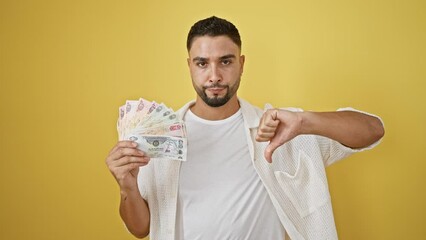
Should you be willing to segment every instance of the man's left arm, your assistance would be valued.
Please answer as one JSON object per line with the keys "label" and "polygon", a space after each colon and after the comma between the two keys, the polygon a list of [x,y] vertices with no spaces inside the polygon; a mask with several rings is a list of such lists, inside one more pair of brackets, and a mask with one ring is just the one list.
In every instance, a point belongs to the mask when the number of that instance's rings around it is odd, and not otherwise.
{"label": "man's left arm", "polygon": [[321,112],[295,112],[279,109],[269,109],[262,116],[258,130],[256,140],[262,142],[271,141],[265,150],[265,157],[268,162],[272,162],[272,154],[275,149],[299,135],[304,134],[311,134],[323,136],[337,141],[346,146],[354,149],[367,147],[376,142],[384,136],[384,128],[382,122],[376,117],[359,112],[353,111]]}

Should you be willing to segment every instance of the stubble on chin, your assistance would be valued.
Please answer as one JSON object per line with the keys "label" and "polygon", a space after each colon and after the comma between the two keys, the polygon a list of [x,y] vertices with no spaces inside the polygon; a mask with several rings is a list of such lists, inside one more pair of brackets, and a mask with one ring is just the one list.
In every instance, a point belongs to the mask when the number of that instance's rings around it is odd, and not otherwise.
{"label": "stubble on chin", "polygon": [[222,97],[217,96],[209,97],[206,92],[207,90],[208,89],[203,89],[205,90],[200,92],[202,93],[197,95],[201,96],[200,97],[208,106],[213,107],[220,107],[226,104],[230,99],[229,93],[229,89],[227,86],[226,90],[226,94]]}
{"label": "stubble on chin", "polygon": [[[216,84],[206,87],[198,87],[194,85],[194,87],[196,91],[198,96],[202,99],[204,103],[211,107],[220,107],[226,104],[236,93],[238,89],[240,84],[240,80],[238,80],[236,84],[231,86],[227,85]],[[220,97],[216,95],[210,98],[207,94],[207,89],[209,88],[213,88],[216,87],[226,88],[226,92],[224,96]]]}

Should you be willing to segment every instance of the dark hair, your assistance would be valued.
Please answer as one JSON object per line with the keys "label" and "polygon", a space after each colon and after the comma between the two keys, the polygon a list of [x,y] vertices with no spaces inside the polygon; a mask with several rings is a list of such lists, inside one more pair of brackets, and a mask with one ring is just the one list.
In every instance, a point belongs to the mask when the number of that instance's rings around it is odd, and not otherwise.
{"label": "dark hair", "polygon": [[192,45],[192,43],[195,37],[203,36],[207,35],[212,37],[219,36],[224,36],[222,35],[228,36],[241,50],[241,45],[242,45],[240,36],[238,30],[235,25],[228,21],[224,19],[219,18],[214,16],[201,20],[195,23],[191,28],[188,34],[187,41],[187,50],[189,51]]}

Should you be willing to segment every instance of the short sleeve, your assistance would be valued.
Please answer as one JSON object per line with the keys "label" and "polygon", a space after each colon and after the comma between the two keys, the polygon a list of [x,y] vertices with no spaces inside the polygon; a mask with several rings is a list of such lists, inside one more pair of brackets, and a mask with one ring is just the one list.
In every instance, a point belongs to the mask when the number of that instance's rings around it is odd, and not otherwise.
{"label": "short sleeve", "polygon": [[[334,140],[330,139],[328,139],[329,143],[329,153],[328,157],[325,162],[325,165],[328,166],[336,162],[337,161],[347,157],[355,153],[364,151],[369,150],[377,146],[381,141],[381,139],[366,147],[362,148],[352,148],[345,146],[342,144]],[[362,111],[354,109],[354,108],[347,107],[345,108],[340,108],[336,111],[353,111],[362,113],[371,116],[378,118],[382,124],[383,126],[383,122],[381,118],[373,114],[372,114]]]}

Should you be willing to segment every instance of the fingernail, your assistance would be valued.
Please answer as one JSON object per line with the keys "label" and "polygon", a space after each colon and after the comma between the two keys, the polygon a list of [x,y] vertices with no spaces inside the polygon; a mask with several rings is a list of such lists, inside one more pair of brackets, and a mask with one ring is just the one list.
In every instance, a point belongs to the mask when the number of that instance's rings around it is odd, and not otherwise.
{"label": "fingernail", "polygon": [[139,145],[135,142],[133,142],[132,145],[133,147],[137,147],[135,146]]}

